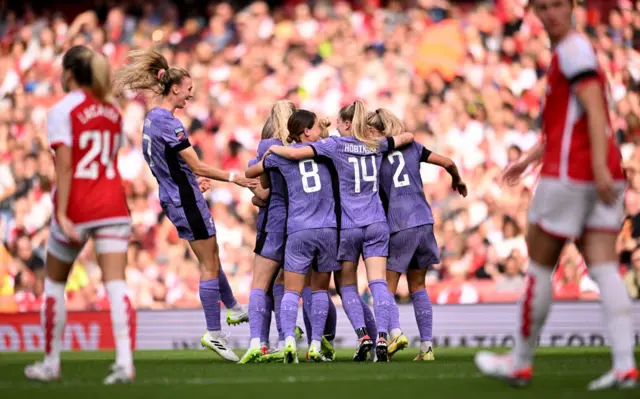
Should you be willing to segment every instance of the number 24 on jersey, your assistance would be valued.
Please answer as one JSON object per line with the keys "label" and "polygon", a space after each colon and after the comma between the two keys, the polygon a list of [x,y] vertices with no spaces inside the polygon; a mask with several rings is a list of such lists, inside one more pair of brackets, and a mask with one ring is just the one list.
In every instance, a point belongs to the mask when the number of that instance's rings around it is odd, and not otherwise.
{"label": "number 24 on jersey", "polygon": [[105,172],[106,179],[113,179],[116,175],[114,160],[120,145],[120,139],[121,135],[119,133],[113,134],[109,131],[90,130],[81,133],[78,142],[80,150],[88,150],[77,163],[74,178],[79,179],[97,180],[99,177],[99,163],[106,167]]}

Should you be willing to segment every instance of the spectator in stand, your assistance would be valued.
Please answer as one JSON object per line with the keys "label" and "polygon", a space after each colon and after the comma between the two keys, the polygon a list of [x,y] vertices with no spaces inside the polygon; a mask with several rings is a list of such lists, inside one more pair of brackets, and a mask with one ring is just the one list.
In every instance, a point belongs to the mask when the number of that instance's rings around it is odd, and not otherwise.
{"label": "spectator in stand", "polygon": [[634,299],[640,299],[640,247],[636,247],[636,249],[632,252],[631,257],[631,267],[629,271],[624,275],[624,279],[630,296]]}
{"label": "spectator in stand", "polygon": [[503,293],[515,293],[520,294],[524,286],[524,277],[521,271],[522,268],[516,255],[512,253],[506,260],[504,268],[504,272],[496,282],[496,292]]}
{"label": "spectator in stand", "polygon": [[465,263],[469,261],[462,260],[453,264],[450,269],[451,280],[448,286],[437,296],[437,304],[474,304],[479,302],[479,294],[477,290],[473,285],[466,282],[466,275],[468,267]]}
{"label": "spectator in stand", "polygon": [[28,270],[17,272],[14,282],[14,297],[18,312],[38,312],[42,304],[42,299],[41,294],[37,294],[36,288],[37,282],[35,274]]}

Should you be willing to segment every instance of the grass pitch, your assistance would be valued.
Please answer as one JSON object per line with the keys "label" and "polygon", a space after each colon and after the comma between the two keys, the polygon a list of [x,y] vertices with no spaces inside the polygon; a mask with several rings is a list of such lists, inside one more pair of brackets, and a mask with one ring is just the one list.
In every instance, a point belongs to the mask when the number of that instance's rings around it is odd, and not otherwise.
{"label": "grass pitch", "polygon": [[389,363],[355,363],[351,362],[352,350],[338,351],[338,360],[333,363],[306,363],[301,349],[299,365],[270,364],[240,365],[225,362],[209,351],[140,351],[135,354],[137,375],[135,384],[105,387],[100,384],[113,360],[113,354],[108,352],[63,353],[63,381],[50,384],[41,384],[28,381],[23,376],[23,366],[42,358],[39,353],[0,353],[0,399],[61,398],[117,399],[132,398],[232,398],[361,399],[385,398],[389,399],[414,398],[537,398],[640,398],[640,391],[624,391],[586,392],[586,384],[610,368],[610,358],[606,348],[543,348],[538,351],[533,384],[526,388],[514,389],[501,382],[484,378],[477,373],[473,363],[474,348],[436,348],[436,362],[412,362],[417,349],[409,348],[399,354]]}

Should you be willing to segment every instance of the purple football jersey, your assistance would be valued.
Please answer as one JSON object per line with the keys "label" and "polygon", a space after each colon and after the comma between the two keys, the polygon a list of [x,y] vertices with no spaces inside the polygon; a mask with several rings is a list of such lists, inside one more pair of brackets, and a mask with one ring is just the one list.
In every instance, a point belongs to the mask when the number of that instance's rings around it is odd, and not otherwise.
{"label": "purple football jersey", "polygon": [[337,228],[334,194],[332,184],[332,178],[329,168],[326,164],[311,159],[299,161],[291,161],[271,153],[265,160],[264,167],[268,170],[278,170],[286,180],[288,209],[287,216],[287,233],[291,234],[298,231],[310,229],[331,228]]}
{"label": "purple football jersey", "polygon": [[428,159],[430,152],[418,143],[414,142],[407,146],[390,152],[383,157],[380,174],[381,197],[386,213],[390,231],[392,233],[418,226],[434,223],[431,209],[425,197],[420,171],[420,164]]}
{"label": "purple football jersey", "polygon": [[[264,222],[264,218],[266,211],[267,207],[263,207],[258,207],[258,212],[256,220],[256,228],[259,232]],[[262,159],[257,157],[252,159],[248,162],[248,167],[250,167],[256,164],[261,161],[259,160]]]}
{"label": "purple football jersey", "polygon": [[[271,189],[270,194],[264,215],[258,228],[258,231],[276,233],[285,232],[287,214],[287,210],[285,201],[286,191],[286,184],[281,174],[270,170],[269,175],[271,183]],[[264,154],[272,145],[282,145],[282,142],[276,139],[266,139],[259,142],[256,159],[261,160]]]}
{"label": "purple football jersey", "polygon": [[379,196],[378,177],[383,153],[387,152],[393,144],[392,140],[382,141],[379,148],[372,151],[363,143],[353,137],[337,137],[333,136],[311,144],[316,154],[316,158],[320,159],[327,158],[331,160],[337,171],[339,182],[339,191],[342,212],[341,223],[341,228],[346,229],[366,226],[379,222],[386,222],[386,216]]}
{"label": "purple football jersey", "polygon": [[196,202],[204,200],[195,175],[178,152],[190,147],[190,144],[186,130],[180,121],[168,110],[161,108],[153,108],[146,116],[143,127],[143,139],[142,144],[144,157],[159,185],[159,198],[162,203],[170,203],[176,206],[195,206]]}

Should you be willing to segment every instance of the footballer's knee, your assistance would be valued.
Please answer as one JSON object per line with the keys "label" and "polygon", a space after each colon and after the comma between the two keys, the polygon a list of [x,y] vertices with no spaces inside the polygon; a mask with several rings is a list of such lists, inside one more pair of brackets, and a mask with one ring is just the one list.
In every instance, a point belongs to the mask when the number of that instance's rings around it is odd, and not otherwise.
{"label": "footballer's knee", "polygon": [[412,294],[419,291],[425,289],[426,269],[411,269],[407,274],[407,280],[409,291]]}

